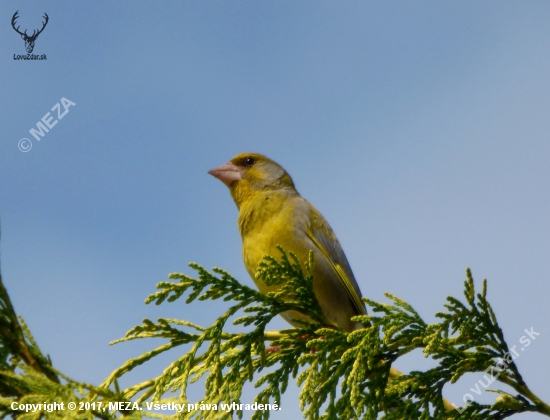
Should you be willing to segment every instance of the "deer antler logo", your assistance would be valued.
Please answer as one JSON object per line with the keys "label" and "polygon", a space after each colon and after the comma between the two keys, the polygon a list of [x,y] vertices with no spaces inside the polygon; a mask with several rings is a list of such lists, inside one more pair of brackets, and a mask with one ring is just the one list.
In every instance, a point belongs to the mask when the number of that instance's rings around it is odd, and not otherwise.
{"label": "deer antler logo", "polygon": [[23,33],[19,29],[19,25],[16,29],[16,21],[18,17],[18,11],[16,11],[13,16],[11,22],[13,27],[16,32],[20,34],[22,38],[25,42],[25,46],[27,53],[32,53],[36,39],[41,32],[43,31],[47,24],[49,19],[48,15],[45,12],[44,16],[45,20],[41,29],[39,30],[34,30],[32,35],[30,37],[27,33],[26,29]]}

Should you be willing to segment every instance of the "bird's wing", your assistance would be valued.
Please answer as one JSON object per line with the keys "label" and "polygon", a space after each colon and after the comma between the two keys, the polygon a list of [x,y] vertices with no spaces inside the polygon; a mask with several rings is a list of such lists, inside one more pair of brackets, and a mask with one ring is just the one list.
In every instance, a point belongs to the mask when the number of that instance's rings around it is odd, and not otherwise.
{"label": "bird's wing", "polygon": [[311,216],[310,223],[305,232],[309,238],[330,263],[349,296],[358,314],[367,315],[365,306],[361,299],[361,293],[350,266],[341,246],[333,231],[328,223],[324,218],[311,204]]}

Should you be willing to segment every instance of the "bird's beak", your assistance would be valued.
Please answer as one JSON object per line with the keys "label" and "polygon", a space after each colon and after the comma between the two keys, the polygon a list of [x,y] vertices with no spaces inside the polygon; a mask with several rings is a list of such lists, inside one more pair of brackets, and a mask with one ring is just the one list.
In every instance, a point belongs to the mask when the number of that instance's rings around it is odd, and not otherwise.
{"label": "bird's beak", "polygon": [[208,171],[208,173],[220,180],[229,187],[234,183],[242,179],[242,169],[230,162]]}

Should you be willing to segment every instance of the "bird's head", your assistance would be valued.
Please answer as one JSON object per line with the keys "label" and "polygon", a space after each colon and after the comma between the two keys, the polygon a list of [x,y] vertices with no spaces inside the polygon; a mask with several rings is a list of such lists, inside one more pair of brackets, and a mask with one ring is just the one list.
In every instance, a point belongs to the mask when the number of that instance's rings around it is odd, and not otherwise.
{"label": "bird's head", "polygon": [[220,180],[229,187],[232,196],[238,207],[245,201],[259,192],[273,190],[288,190],[295,191],[295,187],[291,177],[280,165],[263,155],[255,153],[243,153],[236,156],[227,163],[211,170],[207,172]]}

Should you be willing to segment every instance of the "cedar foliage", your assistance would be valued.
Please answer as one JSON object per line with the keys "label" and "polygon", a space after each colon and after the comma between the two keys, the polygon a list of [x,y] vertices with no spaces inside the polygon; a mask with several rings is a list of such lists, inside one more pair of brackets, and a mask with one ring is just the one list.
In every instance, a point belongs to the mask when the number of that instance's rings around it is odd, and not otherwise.
{"label": "cedar foliage", "polygon": [[[313,292],[313,253],[302,266],[295,255],[281,250],[280,259],[266,255],[256,275],[270,285],[282,285],[277,291],[265,295],[240,283],[224,270],[215,268],[210,272],[194,262],[189,266],[197,272],[196,278],[183,274],[169,274],[170,281],[158,283],[158,291],[147,298],[146,303],[164,304],[187,296],[185,304],[199,305],[199,301],[220,299],[231,302],[231,307],[208,328],[183,320],[162,318],[154,322],[147,319],[112,344],[136,339],[163,338],[165,343],[151,351],[130,360],[116,370],[99,386],[76,382],[57,371],[42,353],[22,319],[16,315],[0,276],[0,415],[24,420],[46,418],[113,419],[122,415],[127,418],[171,417],[165,414],[145,410],[147,402],[196,404],[198,409],[179,413],[175,416],[182,419],[242,418],[246,414],[239,410],[200,410],[200,405],[240,404],[244,385],[251,381],[258,390],[254,403],[278,404],[290,381],[296,381],[300,388],[299,403],[305,419],[501,419],[523,412],[537,412],[550,417],[550,406],[533,394],[519,373],[487,297],[487,282],[483,282],[481,293],[476,293],[470,270],[464,283],[464,301],[449,296],[443,310],[435,315],[440,323],[427,324],[411,306],[394,295],[385,294],[391,303],[380,303],[364,298],[370,314],[354,318],[366,327],[349,333],[338,330],[324,316]],[[454,407],[441,397],[444,386],[455,382],[466,373],[487,371],[494,370],[498,381],[514,389],[514,395],[499,390],[494,405],[472,402],[462,407]],[[157,377],[122,390],[118,386],[118,378],[160,354],[183,345],[191,348],[170,364]],[[79,411],[39,411],[27,413],[10,408],[13,402],[36,404],[49,401],[96,402],[95,409]],[[436,368],[402,374],[390,367],[394,361],[416,349],[422,349],[425,356],[440,361]],[[279,314],[291,310],[306,314],[312,322],[301,322],[301,327],[278,331],[266,331],[267,324]],[[204,398],[199,401],[188,401],[188,388],[204,377]],[[144,410],[118,412],[109,402],[136,401]],[[270,411],[246,412],[255,420],[269,419]],[[230,323],[241,326],[247,332],[229,333],[226,328]]]}

